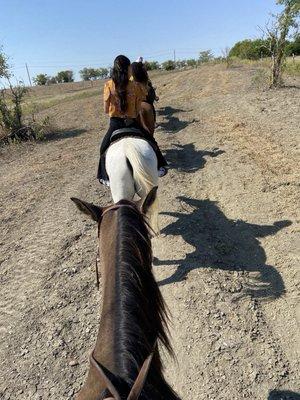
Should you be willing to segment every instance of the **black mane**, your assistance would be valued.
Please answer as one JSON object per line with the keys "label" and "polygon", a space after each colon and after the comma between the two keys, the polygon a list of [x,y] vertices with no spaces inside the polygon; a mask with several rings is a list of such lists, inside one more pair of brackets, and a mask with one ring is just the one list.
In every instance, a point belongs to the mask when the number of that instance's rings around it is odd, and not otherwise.
{"label": "black mane", "polygon": [[[172,356],[173,351],[168,338],[167,320],[168,320],[166,306],[152,272],[152,253],[149,228],[143,216],[138,210],[131,207],[120,207],[117,212],[117,218],[118,230],[116,254],[116,300],[117,308],[115,317],[117,322],[114,338],[116,353],[116,365],[118,377],[130,387],[134,382],[143,363],[149,354],[156,348],[141,399],[151,399],[178,400],[179,398],[170,387],[165,380],[162,373],[162,365],[157,346],[158,339]],[[117,204],[133,204],[123,200]]]}

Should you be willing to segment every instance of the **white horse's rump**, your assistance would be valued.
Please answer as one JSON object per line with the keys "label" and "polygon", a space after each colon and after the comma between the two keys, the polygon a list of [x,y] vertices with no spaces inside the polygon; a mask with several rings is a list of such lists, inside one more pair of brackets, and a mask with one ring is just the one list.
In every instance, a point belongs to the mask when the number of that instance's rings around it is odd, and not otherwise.
{"label": "white horse's rump", "polygon": [[[157,157],[151,145],[145,140],[137,138],[124,138],[112,144],[107,151],[106,158],[106,168],[109,178],[112,197],[115,203],[123,199],[132,200],[136,192],[143,201],[152,188],[158,185]],[[157,198],[150,211],[148,216],[150,220],[151,227],[158,233],[157,215],[158,211]]]}

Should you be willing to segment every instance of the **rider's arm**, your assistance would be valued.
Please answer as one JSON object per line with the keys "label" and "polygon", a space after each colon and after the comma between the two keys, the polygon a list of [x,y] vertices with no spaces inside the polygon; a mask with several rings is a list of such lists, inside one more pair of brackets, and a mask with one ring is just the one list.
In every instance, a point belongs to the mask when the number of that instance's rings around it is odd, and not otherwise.
{"label": "rider's arm", "polygon": [[111,93],[110,92],[110,88],[108,84],[108,82],[106,82],[104,86],[103,99],[104,108],[104,112],[107,114],[109,113],[110,101],[110,97]]}
{"label": "rider's arm", "polygon": [[104,111],[107,115],[109,112],[110,101],[108,100],[106,100],[108,101],[104,100]]}

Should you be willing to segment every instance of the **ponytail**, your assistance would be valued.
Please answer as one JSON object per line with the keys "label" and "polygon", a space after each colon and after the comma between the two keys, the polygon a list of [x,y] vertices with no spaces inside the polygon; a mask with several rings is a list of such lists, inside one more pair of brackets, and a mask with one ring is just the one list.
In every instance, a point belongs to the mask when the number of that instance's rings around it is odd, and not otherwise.
{"label": "ponytail", "polygon": [[130,65],[130,60],[126,56],[120,55],[114,60],[114,64],[112,72],[112,79],[115,85],[117,95],[120,101],[120,107],[122,112],[125,112],[127,109],[127,86],[129,81],[128,74],[128,69]]}

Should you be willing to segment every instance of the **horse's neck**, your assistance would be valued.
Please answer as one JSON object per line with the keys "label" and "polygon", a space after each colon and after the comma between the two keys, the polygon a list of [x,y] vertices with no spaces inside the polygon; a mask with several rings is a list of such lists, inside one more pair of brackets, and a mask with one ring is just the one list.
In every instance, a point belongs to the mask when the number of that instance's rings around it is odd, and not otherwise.
{"label": "horse's neck", "polygon": [[[106,363],[108,368],[112,368],[113,372],[122,374],[124,378],[129,378],[136,373],[136,363],[142,364],[148,355],[149,349],[143,339],[138,341],[136,337],[147,338],[151,344],[155,342],[157,332],[145,319],[151,318],[151,314],[156,312],[151,309],[144,313],[144,320],[140,320],[141,314],[140,309],[133,304],[145,304],[145,299],[137,289],[139,279],[145,280],[144,276],[136,277],[136,271],[139,275],[142,268],[147,268],[146,264],[141,265],[135,264],[139,258],[140,254],[148,254],[142,249],[143,245],[150,251],[134,228],[132,232],[127,230],[130,225],[136,223],[135,216],[128,221],[124,219],[120,222],[118,218],[119,211],[115,211],[108,222],[104,220],[101,226],[100,241],[103,287],[102,308],[100,324],[95,350],[96,357]],[[135,257],[132,253],[133,249],[140,246]],[[156,356],[154,361],[159,362]]]}
{"label": "horse's neck", "polygon": [[[101,236],[101,274],[103,281],[103,287],[102,310],[99,330],[94,352],[94,357],[113,373],[120,376],[128,382],[135,380],[139,370],[138,365],[142,365],[152,349],[146,348],[141,344],[147,338],[152,345],[157,338],[157,329],[156,324],[148,325],[146,331],[139,331],[143,324],[135,310],[138,309],[132,303],[128,304],[125,313],[121,303],[126,303],[129,289],[122,286],[124,274],[128,279],[134,274],[128,262],[129,249],[124,253],[124,261],[122,253],[117,255],[118,248],[124,244],[123,239],[119,234],[117,212],[115,212],[110,220],[102,223],[101,231],[106,233]],[[161,398],[173,400],[179,400],[163,378],[160,357],[156,349],[147,379],[148,383],[160,390],[163,394]],[[105,388],[97,373],[91,367],[87,379],[78,399],[83,400],[97,400],[99,394]],[[153,314],[155,307],[153,303],[155,288],[149,289],[149,279],[147,279],[147,299],[152,298],[152,302],[146,301],[149,306],[144,315],[151,319],[155,318]],[[134,237],[134,232],[132,232],[131,242],[137,243],[141,238]],[[122,270],[119,266],[125,261]],[[138,295],[134,304],[139,301]],[[132,330],[131,322],[136,329]],[[150,276],[150,280],[155,279]]]}
{"label": "horse's neck", "polygon": [[117,228],[116,215],[113,215],[110,225],[106,227],[104,221],[102,231],[107,233],[104,235],[100,236],[100,251],[102,286],[103,290],[102,295],[102,305],[100,323],[98,334],[94,351],[94,353],[97,359],[105,364],[107,368],[114,370],[115,368],[115,362],[114,355],[115,351],[114,346],[114,333],[116,330],[116,320],[115,316],[116,310],[116,292],[115,288],[116,276],[116,256],[115,258],[117,234],[116,229]]}

